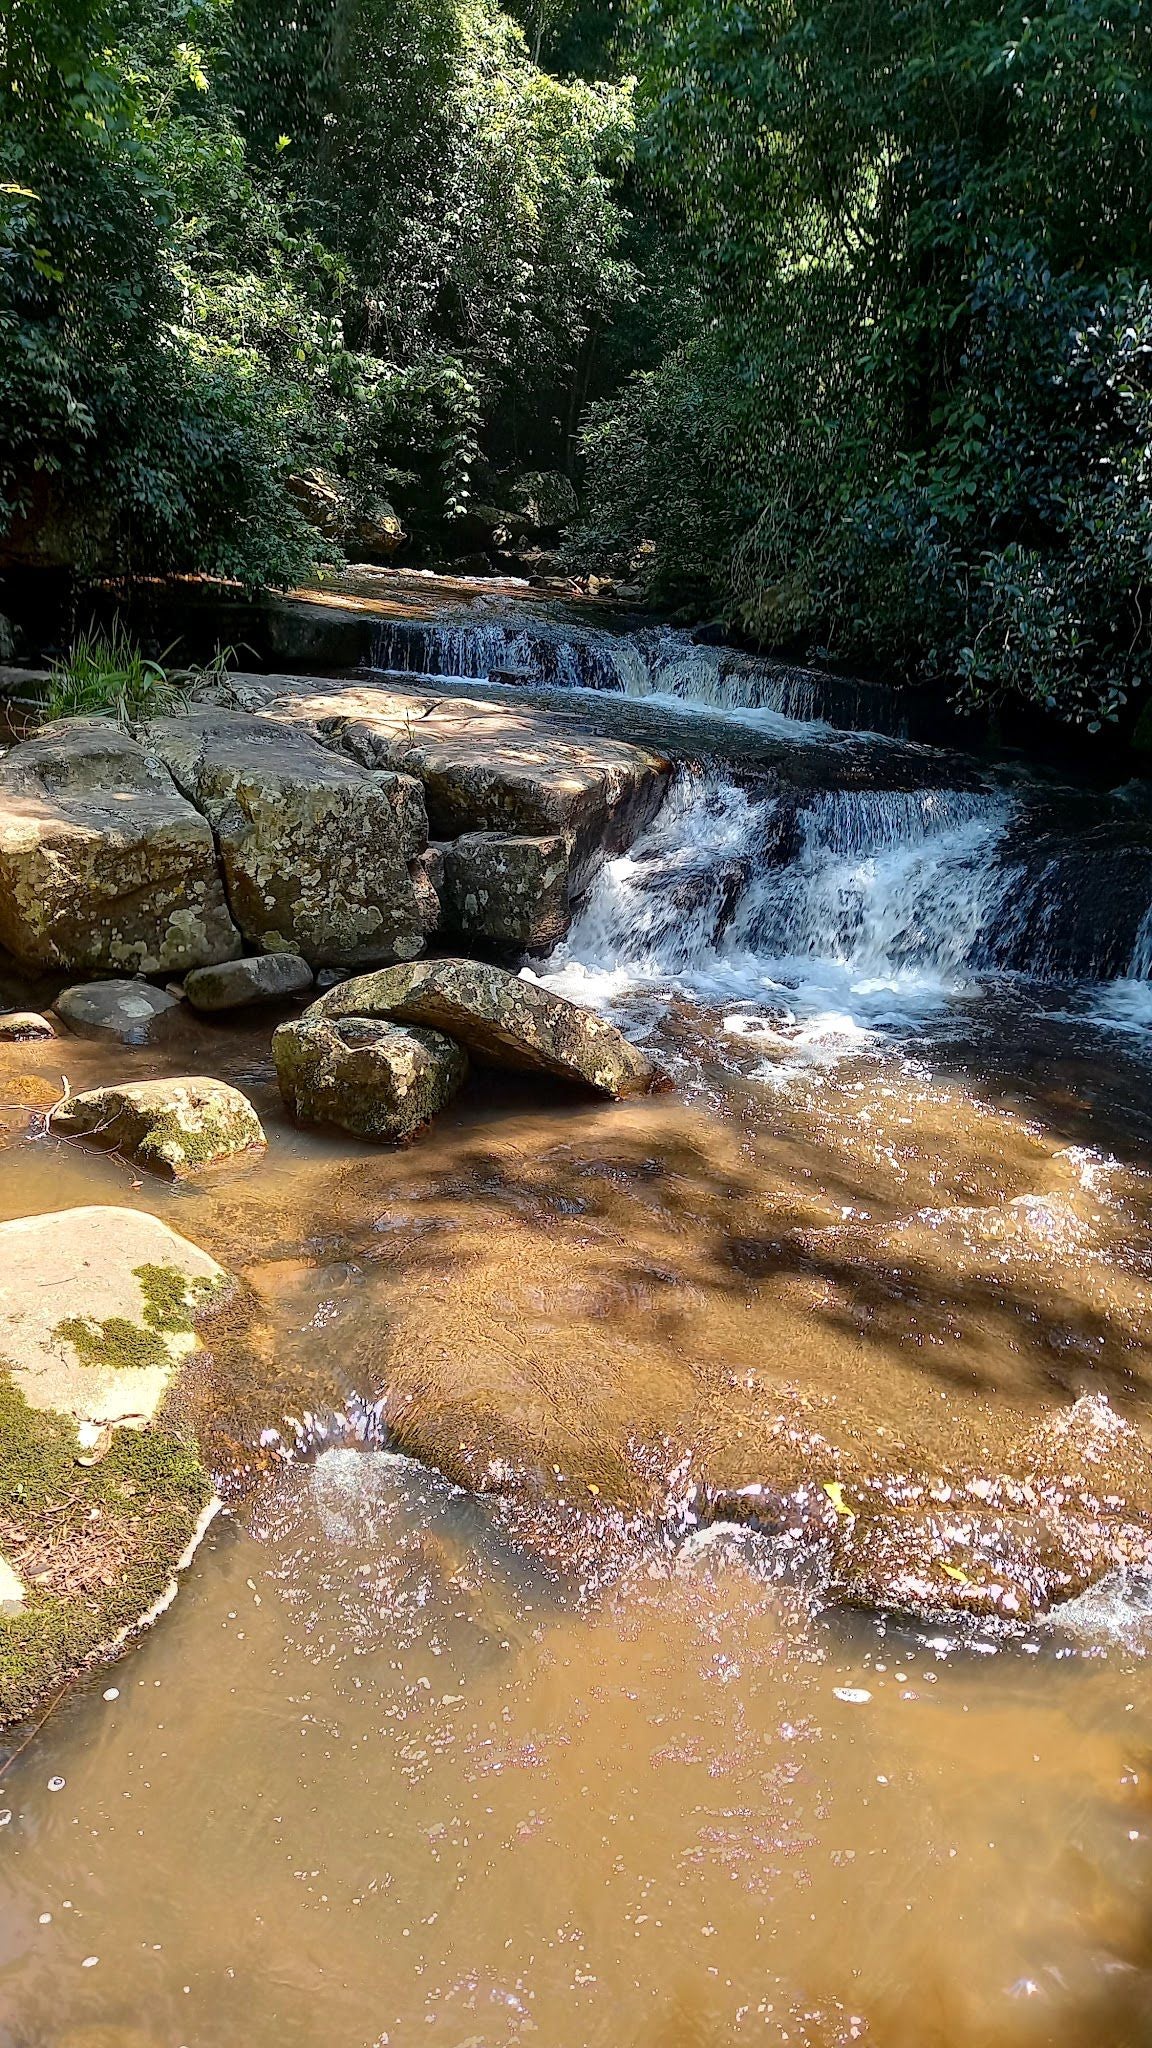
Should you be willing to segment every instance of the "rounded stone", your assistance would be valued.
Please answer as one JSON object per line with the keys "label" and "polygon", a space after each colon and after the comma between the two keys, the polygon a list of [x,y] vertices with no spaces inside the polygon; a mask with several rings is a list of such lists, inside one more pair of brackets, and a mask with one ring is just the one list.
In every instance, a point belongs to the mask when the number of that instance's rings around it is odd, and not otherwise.
{"label": "rounded stone", "polygon": [[153,1034],[159,1021],[180,1006],[180,999],[147,983],[134,980],[106,980],[76,985],[64,990],[54,1004],[55,1013],[78,1035],[95,1038],[108,1037],[130,1045],[145,1044]]}
{"label": "rounded stone", "polygon": [[313,972],[303,958],[291,952],[265,954],[195,970],[185,978],[184,993],[192,1007],[201,1012],[215,1013],[258,1004],[280,1002],[310,990],[314,981]]}

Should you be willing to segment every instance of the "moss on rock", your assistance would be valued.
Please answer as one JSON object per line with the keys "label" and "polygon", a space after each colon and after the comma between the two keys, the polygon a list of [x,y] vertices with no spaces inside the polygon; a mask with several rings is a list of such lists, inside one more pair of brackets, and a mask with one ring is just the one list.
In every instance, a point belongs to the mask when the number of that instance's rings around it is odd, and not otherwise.
{"label": "moss on rock", "polygon": [[0,1720],[10,1720],[30,1711],[57,1680],[78,1668],[143,1618],[166,1590],[213,1492],[194,1442],[170,1427],[116,1431],[105,1457],[91,1468],[78,1465],[76,1428],[67,1419],[31,1408],[15,1386],[0,1374],[0,1545],[28,1589],[26,1606],[18,1615],[0,1618]]}

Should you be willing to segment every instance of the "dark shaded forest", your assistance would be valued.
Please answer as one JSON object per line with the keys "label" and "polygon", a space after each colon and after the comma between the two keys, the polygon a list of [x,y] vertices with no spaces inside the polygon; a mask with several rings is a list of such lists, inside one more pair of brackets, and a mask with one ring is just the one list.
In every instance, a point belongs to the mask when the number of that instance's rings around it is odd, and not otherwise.
{"label": "dark shaded forest", "polygon": [[933,686],[962,706],[1022,700],[1090,728],[1133,722],[1149,686],[1152,535],[1152,17],[1138,0],[822,0],[298,0],[11,0],[0,24],[0,566],[8,576],[52,564],[84,576],[197,572],[254,587],[291,585],[327,559],[469,562],[543,533],[555,563],[684,617],[710,618],[771,648]]}

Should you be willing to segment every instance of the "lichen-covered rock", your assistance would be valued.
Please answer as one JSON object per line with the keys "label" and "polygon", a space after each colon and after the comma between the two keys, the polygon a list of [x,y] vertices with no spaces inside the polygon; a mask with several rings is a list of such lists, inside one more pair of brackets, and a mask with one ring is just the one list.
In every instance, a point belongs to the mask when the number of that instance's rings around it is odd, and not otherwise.
{"label": "lichen-covered rock", "polygon": [[254,1107],[239,1090],[207,1076],[112,1085],[65,1098],[50,1112],[50,1129],[59,1135],[89,1138],[108,1148],[115,1149],[162,1176],[172,1179],[192,1177],[223,1161],[265,1147],[267,1141]]}
{"label": "lichen-covered rock", "polygon": [[428,940],[441,929],[443,913],[442,894],[444,886],[445,866],[443,849],[436,846],[427,848],[412,864],[410,872],[420,911],[422,928]]}
{"label": "lichen-covered rock", "polygon": [[58,1034],[51,1020],[38,1012],[16,1011],[0,1015],[0,1044],[22,1043],[51,1040]]}
{"label": "lichen-covered rock", "polygon": [[62,991],[54,1005],[55,1011],[70,1030],[80,1036],[95,1038],[108,1037],[125,1044],[140,1045],[149,1041],[160,1024],[180,1007],[179,998],[141,981],[112,980],[80,984]]}
{"label": "lichen-covered rock", "polygon": [[424,788],[430,832],[444,841],[480,831],[531,837],[562,835],[571,842],[570,894],[578,899],[605,859],[628,849],[652,821],[664,800],[672,770],[667,759],[645,748],[574,731],[570,725],[534,707],[362,687],[312,692],[301,682],[274,698],[268,694],[276,679],[265,683],[263,700],[273,719],[313,729],[367,767],[417,777]]}
{"label": "lichen-covered rock", "polygon": [[314,981],[312,970],[300,956],[292,953],[271,953],[197,970],[185,977],[184,995],[193,1008],[208,1014],[259,1004],[283,1002],[310,989]]}
{"label": "lichen-covered rock", "polygon": [[548,952],[565,936],[571,921],[570,884],[571,871],[570,842],[562,836],[526,838],[503,834],[479,833],[463,835],[445,850],[442,929],[499,951]]}
{"label": "lichen-covered rock", "polygon": [[536,531],[558,532],[573,521],[579,510],[577,494],[569,477],[562,472],[526,472],[520,475],[509,488],[510,503]]}
{"label": "lichen-covered rock", "polygon": [[218,1335],[231,1325],[237,1290],[215,1261],[150,1215],[112,1208],[87,1208],[0,1224],[0,1488],[4,1505],[4,1558],[12,1578],[0,1573],[0,1721],[25,1713],[60,1679],[158,1612],[212,1514],[213,1485],[185,1412],[185,1388],[197,1381]]}
{"label": "lichen-covered rock", "polygon": [[227,959],[242,949],[229,912],[209,824],[176,788],[163,765],[108,720],[67,720],[47,728],[0,759],[0,942],[21,960],[56,969],[140,973],[178,971]]}
{"label": "lichen-covered rock", "polygon": [[605,1019],[498,967],[461,959],[417,963],[355,978],[320,998],[305,1018],[377,1017],[440,1031],[459,1041],[482,1064],[547,1074],[589,1087],[611,1099],[646,1092],[660,1085],[661,1077],[650,1061]]}
{"label": "lichen-covered rock", "polygon": [[468,1058],[459,1045],[436,1031],[400,1028],[381,1021],[354,1016],[332,1020],[311,1014],[298,1022],[282,1026],[274,1035],[273,1050],[282,1094],[290,1111],[301,1123],[334,1125],[355,1135],[379,1142],[402,1143],[411,1139],[452,1100],[468,1075]]}
{"label": "lichen-covered rock", "polygon": [[159,721],[151,728],[150,744],[170,770],[181,790],[205,813],[214,828],[233,913],[247,941],[264,952],[297,952],[312,965],[351,965],[416,957],[425,945],[419,907],[409,871],[420,829],[415,793],[392,774],[375,774],[328,751],[307,733],[240,712],[199,711],[182,718]]}

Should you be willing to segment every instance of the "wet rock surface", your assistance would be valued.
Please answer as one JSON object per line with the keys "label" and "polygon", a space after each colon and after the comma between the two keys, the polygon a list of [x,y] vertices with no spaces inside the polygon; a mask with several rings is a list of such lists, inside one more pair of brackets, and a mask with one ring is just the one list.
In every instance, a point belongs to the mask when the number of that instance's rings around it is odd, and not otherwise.
{"label": "wet rock surface", "polygon": [[27,1011],[15,1011],[0,1015],[0,1044],[35,1042],[53,1039],[57,1033],[51,1019],[37,1012]]}
{"label": "wet rock surface", "polygon": [[56,1135],[85,1138],[116,1151],[163,1177],[183,1180],[238,1156],[263,1150],[268,1142],[253,1106],[240,1091],[208,1076],[113,1085],[64,1098],[50,1113],[49,1126]]}
{"label": "wet rock surface", "polygon": [[419,814],[413,792],[395,776],[371,774],[322,747],[305,732],[239,712],[195,711],[181,718],[157,721],[150,731],[150,746],[170,770],[181,790],[204,812],[214,831],[233,913],[249,946],[300,954],[312,967],[353,965],[414,957],[425,944],[419,907],[408,869],[419,835]]}
{"label": "wet rock surface", "polygon": [[180,794],[162,764],[108,720],[68,720],[47,728],[0,759],[0,941],[21,961],[58,969],[159,973],[227,959],[242,950],[218,870],[211,829],[195,808]]}
{"label": "wet rock surface", "polygon": [[308,1015],[329,1018],[374,1016],[440,1031],[457,1040],[482,1064],[550,1075],[614,1098],[646,1092],[659,1085],[661,1077],[649,1059],[603,1018],[499,968],[469,961],[447,960],[422,963],[352,980],[320,998]]}
{"label": "wet rock surface", "polygon": [[377,1143],[406,1143],[415,1136],[457,1095],[470,1070],[466,1053],[452,1040],[432,1030],[410,1029],[355,1015],[337,1019],[311,1014],[299,1022],[279,1027],[272,1045],[281,1092],[291,1114],[302,1123],[330,1125]]}
{"label": "wet rock surface", "polygon": [[141,1045],[148,1042],[180,1006],[179,997],[143,982],[112,980],[77,985],[61,992],[54,1005],[56,1013],[72,1032],[85,1037],[116,1040],[127,1045]]}

